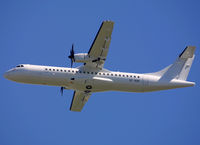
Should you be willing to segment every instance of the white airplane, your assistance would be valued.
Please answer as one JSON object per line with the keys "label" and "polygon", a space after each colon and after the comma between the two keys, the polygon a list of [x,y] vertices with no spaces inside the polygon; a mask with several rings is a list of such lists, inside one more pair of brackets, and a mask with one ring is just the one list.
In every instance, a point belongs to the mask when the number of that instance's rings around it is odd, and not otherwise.
{"label": "white airplane", "polygon": [[[10,80],[22,83],[35,84],[55,86],[61,86],[61,94],[63,94],[63,89],[70,89],[74,90],[73,99],[71,105],[70,110],[80,112],[85,104],[88,100],[92,93],[96,92],[111,91],[141,92],[147,92],[163,90],[186,87],[193,86],[196,84],[193,82],[186,81],[189,72],[195,55],[194,56],[195,47],[191,46],[187,46],[183,52],[179,56],[173,64],[168,66],[162,70],[157,72],[141,74],[111,71],[106,69],[103,67],[105,62],[109,47],[111,39],[112,29],[113,31],[114,22],[110,21],[104,21],[101,26],[96,36],[88,53],[82,53],[74,54],[73,44],[70,53],[69,57],[71,60],[71,68],[51,66],[46,66],[25,64],[17,65],[16,67],[9,70],[4,74],[4,77]],[[72,68],[72,62],[84,63],[84,65],[76,68]]]}

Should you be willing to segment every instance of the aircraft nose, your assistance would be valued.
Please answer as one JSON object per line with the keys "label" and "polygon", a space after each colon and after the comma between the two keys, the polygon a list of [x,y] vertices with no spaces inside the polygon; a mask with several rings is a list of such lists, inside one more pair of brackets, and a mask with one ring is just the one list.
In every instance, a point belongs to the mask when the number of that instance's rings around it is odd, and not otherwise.
{"label": "aircraft nose", "polygon": [[8,71],[4,73],[4,77],[7,79],[9,79],[10,73],[10,71]]}
{"label": "aircraft nose", "polygon": [[3,76],[7,79],[9,79],[10,80],[12,76],[13,72],[12,74],[13,70],[7,70],[9,71],[5,72]]}

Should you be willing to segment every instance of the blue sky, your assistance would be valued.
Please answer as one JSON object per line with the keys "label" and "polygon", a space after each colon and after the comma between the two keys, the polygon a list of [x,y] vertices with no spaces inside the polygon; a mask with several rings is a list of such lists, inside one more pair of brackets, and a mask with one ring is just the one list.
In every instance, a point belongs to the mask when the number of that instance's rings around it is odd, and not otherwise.
{"label": "blue sky", "polygon": [[[134,144],[141,145],[147,144],[152,145],[160,144],[165,145],[175,145],[179,144],[184,145],[200,145],[200,91],[199,86],[200,82],[199,77],[200,71],[199,67],[200,55],[199,51],[200,41],[200,12],[199,8],[200,2],[196,0],[172,0],[166,1],[146,0],[135,0],[111,1],[107,0],[95,1],[90,0],[78,1],[59,1],[8,1],[1,0],[0,3],[0,47],[1,51],[0,56],[0,82],[1,86],[0,105],[0,145],[42,145],[44,144],[53,145],[57,144],[62,145],[80,145],[84,144],[91,145],[119,145],[123,144],[132,145]],[[72,42],[75,43],[75,52],[88,52],[91,44],[103,20],[113,20],[115,23],[112,39],[105,67],[111,70],[118,70],[126,72],[137,72],[137,73],[157,71],[174,62],[176,58],[187,45],[193,45],[197,47],[196,52],[196,57],[190,72],[188,79],[196,82],[196,86],[187,88],[147,93],[106,92],[93,94],[81,113],[70,112],[69,109],[73,93],[71,90],[65,90],[64,95],[60,96],[59,87],[32,85],[15,83],[3,78],[3,73],[7,70],[16,65],[21,63],[47,65],[63,66],[70,67],[70,61],[68,57]]]}

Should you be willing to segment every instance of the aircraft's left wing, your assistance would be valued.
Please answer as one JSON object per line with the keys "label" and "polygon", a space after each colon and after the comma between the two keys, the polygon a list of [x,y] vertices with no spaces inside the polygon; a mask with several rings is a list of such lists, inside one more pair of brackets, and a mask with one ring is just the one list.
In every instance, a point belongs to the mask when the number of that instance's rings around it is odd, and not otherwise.
{"label": "aircraft's left wing", "polygon": [[85,104],[88,100],[91,95],[91,93],[87,93],[82,91],[75,90],[77,91],[74,91],[73,100],[72,99],[70,110],[72,111],[81,112],[81,111]]}
{"label": "aircraft's left wing", "polygon": [[89,57],[92,58],[92,62],[85,63],[85,65],[87,65],[98,68],[103,68],[104,63],[106,59],[109,48],[110,43],[111,39],[112,29],[113,31],[114,22],[110,21],[104,21],[101,25],[101,26],[96,36],[88,53]]}

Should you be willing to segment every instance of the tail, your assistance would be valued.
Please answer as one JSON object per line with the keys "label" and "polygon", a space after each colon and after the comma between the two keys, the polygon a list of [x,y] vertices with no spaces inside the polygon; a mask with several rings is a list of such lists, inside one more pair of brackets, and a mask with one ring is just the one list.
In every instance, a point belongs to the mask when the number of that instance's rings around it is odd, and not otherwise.
{"label": "tail", "polygon": [[187,46],[174,63],[168,66],[162,70],[154,73],[151,73],[151,75],[159,76],[161,77],[160,80],[165,80],[169,81],[173,79],[183,80],[187,80],[188,75],[194,59],[195,55],[194,56],[195,48],[197,47],[191,46]]}

